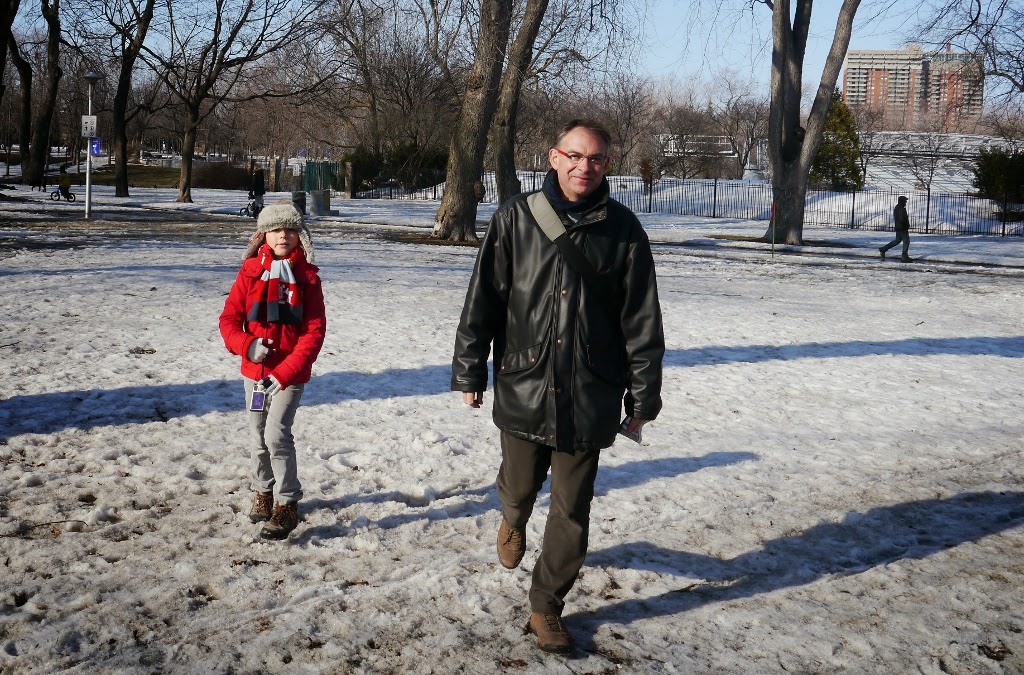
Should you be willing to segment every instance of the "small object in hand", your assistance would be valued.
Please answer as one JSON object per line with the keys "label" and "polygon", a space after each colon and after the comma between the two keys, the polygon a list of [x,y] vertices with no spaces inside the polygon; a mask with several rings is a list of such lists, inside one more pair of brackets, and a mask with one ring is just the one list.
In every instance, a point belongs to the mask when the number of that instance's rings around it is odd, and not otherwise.
{"label": "small object in hand", "polygon": [[263,390],[264,386],[261,381],[254,385],[251,395],[249,409],[251,411],[263,411],[265,408],[267,393]]}
{"label": "small object in hand", "polygon": [[261,382],[267,396],[270,397],[284,389],[274,376],[269,376],[264,378]]}
{"label": "small object in hand", "polygon": [[630,425],[633,420],[632,417],[627,416],[620,425],[618,433],[639,444],[642,442],[642,433],[643,421],[641,421],[639,426],[632,432],[628,431]]}

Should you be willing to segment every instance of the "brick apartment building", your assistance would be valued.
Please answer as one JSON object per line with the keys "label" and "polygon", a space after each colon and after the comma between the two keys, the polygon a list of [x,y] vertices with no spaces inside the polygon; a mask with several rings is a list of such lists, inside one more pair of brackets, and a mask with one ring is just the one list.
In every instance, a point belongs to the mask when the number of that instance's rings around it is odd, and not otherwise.
{"label": "brick apartment building", "polygon": [[866,108],[878,112],[878,129],[883,130],[909,130],[955,132],[973,132],[980,119],[983,101],[983,63],[980,55],[953,51],[948,47],[943,51],[923,51],[919,45],[910,45],[902,50],[849,50],[844,63],[843,90],[845,102],[852,108]]}

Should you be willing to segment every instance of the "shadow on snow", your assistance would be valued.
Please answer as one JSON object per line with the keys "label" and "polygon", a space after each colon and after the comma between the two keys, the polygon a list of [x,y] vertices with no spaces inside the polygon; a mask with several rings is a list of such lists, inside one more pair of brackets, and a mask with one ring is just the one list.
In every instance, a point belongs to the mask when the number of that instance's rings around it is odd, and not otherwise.
{"label": "shadow on snow", "polygon": [[[0,441],[22,433],[50,434],[67,429],[87,430],[97,427],[159,422],[186,416],[200,416],[211,413],[243,412],[245,406],[243,385],[240,377],[229,380],[213,380],[201,383],[140,385],[108,390],[83,390],[14,396],[0,402],[0,407],[10,413],[6,420],[0,419]],[[302,405],[326,405],[352,400],[368,401],[398,397],[442,394],[449,390],[450,365],[386,370],[380,373],[338,372],[315,376],[304,392]]]}
{"label": "shadow on snow", "polygon": [[760,548],[727,560],[694,552],[669,550],[648,542],[625,543],[590,554],[587,566],[651,571],[664,575],[674,575],[689,580],[678,588],[653,597],[613,601],[594,610],[573,614],[572,621],[587,633],[588,642],[601,624],[626,624],[647,618],[677,614],[713,603],[745,598],[814,582],[826,576],[856,574],[901,560],[921,559],[950,548],[1024,525],[1024,491],[966,493],[947,499],[927,499],[871,509],[865,513],[851,512],[840,522],[823,522],[797,534],[770,540]]}
{"label": "shadow on snow", "polygon": [[[0,441],[22,433],[48,434],[67,429],[90,429],[95,427],[163,421],[184,416],[243,411],[244,405],[241,383],[237,380],[213,380],[201,383],[138,385],[109,390],[82,390],[13,396],[0,402],[0,407],[10,413],[0,432]],[[758,345],[671,349],[666,352],[666,367],[690,367],[814,358],[830,358],[893,355],[921,356],[951,354],[969,356],[988,355],[1024,358],[1024,336],[1002,337],[970,337],[909,339],[878,342],[813,343],[778,346]],[[304,394],[303,405],[327,405],[352,400],[368,401],[408,396],[436,395],[448,392],[451,370],[448,364],[409,368],[392,369],[378,373],[338,372],[315,376]]]}
{"label": "shadow on snow", "polygon": [[[395,502],[414,508],[430,507],[424,511],[406,512],[381,518],[375,525],[381,529],[393,529],[413,522],[466,517],[476,517],[501,510],[494,483],[475,488],[454,488],[438,492],[427,490],[423,495],[412,495],[398,491],[376,492],[333,499],[309,499],[303,501],[303,511],[325,510],[338,511],[357,504],[375,504]],[[612,489],[623,489],[642,484],[654,479],[675,477],[703,470],[757,459],[758,455],[747,452],[714,452],[701,457],[680,457],[632,462],[617,466],[602,466],[598,473],[595,495],[602,496]],[[303,531],[297,541],[306,541],[312,537],[329,538],[344,536],[349,533],[351,524],[340,523],[311,527]],[[537,504],[542,505],[548,495],[549,478],[538,497]],[[459,500],[448,504],[439,503],[454,498]],[[356,526],[365,526],[371,523],[357,521]]]}
{"label": "shadow on snow", "polygon": [[884,341],[828,342],[785,345],[760,345],[716,346],[686,349],[670,349],[666,351],[665,365],[687,367],[717,365],[732,363],[754,363],[815,358],[844,358],[885,355],[925,356],[947,354],[970,356],[989,355],[1019,358],[1024,356],[1024,336],[995,337],[977,336],[973,337],[918,338]]}

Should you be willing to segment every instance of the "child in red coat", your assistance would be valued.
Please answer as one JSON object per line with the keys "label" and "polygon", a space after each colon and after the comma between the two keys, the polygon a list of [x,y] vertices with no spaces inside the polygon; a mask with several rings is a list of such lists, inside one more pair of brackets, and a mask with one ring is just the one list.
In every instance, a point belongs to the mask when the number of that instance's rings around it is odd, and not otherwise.
{"label": "child in red coat", "polygon": [[312,367],[324,342],[326,326],[323,293],[309,231],[300,212],[289,202],[271,204],[259,213],[256,232],[249,243],[243,264],[229,293],[220,320],[220,330],[227,349],[240,357],[251,435],[252,488],[255,494],[249,517],[252,522],[266,521],[259,535],[267,539],[284,539],[297,525],[302,488],[297,476],[295,445],[291,429],[305,384],[310,380]]}

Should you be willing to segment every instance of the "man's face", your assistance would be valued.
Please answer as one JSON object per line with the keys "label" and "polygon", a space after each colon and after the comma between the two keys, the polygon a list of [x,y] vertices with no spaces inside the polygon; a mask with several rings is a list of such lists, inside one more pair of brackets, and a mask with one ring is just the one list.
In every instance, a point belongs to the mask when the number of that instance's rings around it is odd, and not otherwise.
{"label": "man's face", "polygon": [[[599,187],[609,164],[607,153],[608,149],[601,137],[583,127],[576,127],[563,137],[557,148],[549,149],[549,162],[557,174],[559,185],[565,197],[570,201],[578,201],[590,195]],[[578,159],[578,163],[573,162]]]}

